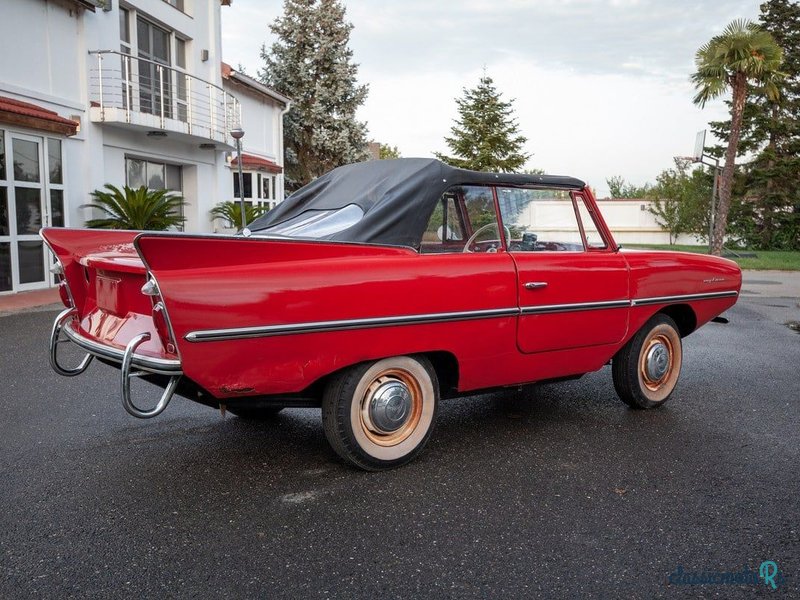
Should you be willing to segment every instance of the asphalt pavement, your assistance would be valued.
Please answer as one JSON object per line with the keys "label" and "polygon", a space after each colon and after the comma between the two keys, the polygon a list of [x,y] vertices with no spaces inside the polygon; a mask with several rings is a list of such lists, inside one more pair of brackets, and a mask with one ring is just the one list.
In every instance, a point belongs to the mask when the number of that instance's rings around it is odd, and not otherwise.
{"label": "asphalt pavement", "polygon": [[[128,416],[119,405],[117,371],[96,363],[80,378],[60,378],[47,367],[46,337],[54,311],[0,316],[0,407],[0,598],[124,597],[365,598],[607,597],[611,598],[800,596],[800,335],[782,324],[798,310],[796,298],[771,298],[745,293],[728,315],[730,324],[709,324],[684,340],[684,370],[673,398],[655,411],[630,411],[615,396],[608,367],[576,381],[445,401],[427,451],[407,467],[384,473],[364,473],[345,466],[326,445],[318,410],[292,409],[267,422],[248,422],[177,398],[161,417],[144,422]],[[756,575],[763,561],[774,561],[780,572],[777,591]],[[745,572],[753,584],[725,584],[717,574]],[[703,574],[714,583],[688,584],[690,574]]]}

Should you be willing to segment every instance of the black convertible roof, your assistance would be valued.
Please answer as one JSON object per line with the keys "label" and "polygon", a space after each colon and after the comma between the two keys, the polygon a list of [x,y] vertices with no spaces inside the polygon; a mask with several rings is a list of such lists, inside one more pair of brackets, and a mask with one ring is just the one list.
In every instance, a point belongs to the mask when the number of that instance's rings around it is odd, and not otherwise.
{"label": "black convertible roof", "polygon": [[363,217],[345,229],[319,238],[340,241],[418,247],[429,218],[442,194],[454,185],[479,185],[538,186],[563,189],[582,189],[585,183],[575,178],[560,176],[477,172],[455,168],[434,159],[416,158],[403,158],[391,160],[376,160],[343,166],[333,170],[293,193],[274,209],[252,222],[248,228],[252,233],[261,232],[269,236],[268,230],[309,211],[331,211],[355,204],[363,210]]}

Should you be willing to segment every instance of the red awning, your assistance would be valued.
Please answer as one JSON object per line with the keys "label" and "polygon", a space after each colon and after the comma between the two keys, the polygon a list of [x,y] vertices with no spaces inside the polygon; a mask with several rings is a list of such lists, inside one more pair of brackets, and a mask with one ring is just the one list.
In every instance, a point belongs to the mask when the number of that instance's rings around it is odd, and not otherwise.
{"label": "red awning", "polygon": [[[282,173],[282,167],[273,161],[244,153],[242,155],[242,168],[248,170],[267,171],[273,173]],[[238,157],[234,157],[231,161],[231,167],[238,167]]]}
{"label": "red awning", "polygon": [[67,136],[71,136],[77,134],[78,123],[74,121],[60,116],[53,111],[34,104],[6,97],[0,95],[0,123],[16,125]]}

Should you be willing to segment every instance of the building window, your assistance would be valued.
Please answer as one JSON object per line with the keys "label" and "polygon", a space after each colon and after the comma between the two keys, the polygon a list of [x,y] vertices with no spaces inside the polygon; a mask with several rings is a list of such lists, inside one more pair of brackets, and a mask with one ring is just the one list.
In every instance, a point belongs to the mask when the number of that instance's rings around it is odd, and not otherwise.
{"label": "building window", "polygon": [[153,114],[161,114],[163,108],[164,117],[171,118],[172,114],[171,70],[161,68],[161,64],[168,68],[171,64],[170,42],[171,36],[170,32],[138,16],[137,21],[137,33],[138,57],[143,60],[138,61],[140,111]]}
{"label": "building window", "polygon": [[[170,29],[166,29],[150,21],[146,15],[132,7],[119,7],[120,47],[121,57],[118,65],[110,64],[108,68],[119,69],[121,82],[122,108],[130,108],[140,112],[178,119],[186,123],[189,119],[189,97],[191,88],[187,82],[188,77],[187,68],[191,40]],[[184,2],[168,2],[184,12]]]}
{"label": "building window", "polygon": [[163,0],[172,6],[176,8],[182,12],[185,12],[185,7],[184,0]]}
{"label": "building window", "polygon": [[49,218],[51,226],[60,227],[65,226],[64,207],[64,181],[63,172],[62,141],[58,139],[47,138],[47,167],[49,182]]}
{"label": "building window", "polygon": [[123,46],[122,51],[129,54],[130,52],[130,45],[131,41],[130,34],[130,18],[129,11],[125,8],[120,8],[119,11],[120,37],[121,43]]}
{"label": "building window", "polygon": [[[244,197],[248,199],[253,199],[252,186],[252,173],[243,173]],[[234,198],[240,198],[238,172],[234,170],[233,173],[233,182]]]}
{"label": "building window", "polygon": [[[168,190],[182,194],[182,166],[143,159],[126,157],[126,186],[133,188],[146,187],[153,190]],[[184,210],[182,205],[178,214],[184,217]]]}
{"label": "building window", "polygon": [[[264,174],[262,181],[262,192],[261,197],[266,200],[275,201],[276,199],[275,190],[276,192],[276,177],[273,175],[268,175]],[[274,206],[274,201],[271,205]]]}
{"label": "building window", "polygon": [[188,122],[188,87],[185,72],[187,63],[186,60],[186,47],[187,41],[181,38],[176,36],[174,46],[175,58],[174,56],[175,71],[170,71],[170,75],[175,77],[175,81],[177,114],[177,118],[184,122]]}

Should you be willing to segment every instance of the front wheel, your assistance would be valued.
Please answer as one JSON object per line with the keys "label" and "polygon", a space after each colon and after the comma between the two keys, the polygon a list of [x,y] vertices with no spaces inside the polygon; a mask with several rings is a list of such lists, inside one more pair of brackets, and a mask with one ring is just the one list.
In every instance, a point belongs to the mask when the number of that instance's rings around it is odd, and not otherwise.
{"label": "front wheel", "polygon": [[328,384],[323,396],[322,415],[326,438],[338,455],[351,464],[365,470],[374,471],[396,467],[411,461],[425,446],[433,430],[439,397],[438,382],[430,362],[424,357],[399,356],[353,366],[334,376]]}
{"label": "front wheel", "polygon": [[677,383],[682,365],[682,344],[675,322],[667,315],[659,313],[653,316],[617,354],[612,361],[612,371],[614,386],[620,398],[632,408],[654,408],[662,405],[668,400]]}

